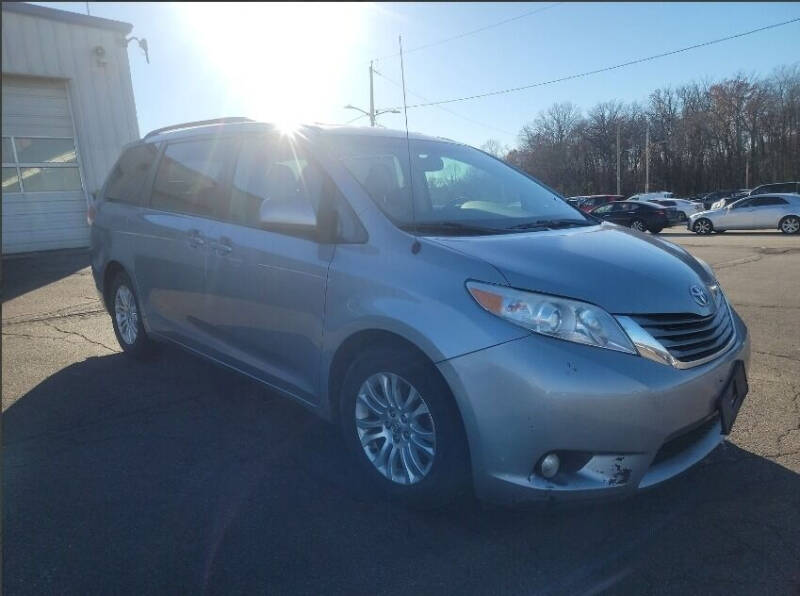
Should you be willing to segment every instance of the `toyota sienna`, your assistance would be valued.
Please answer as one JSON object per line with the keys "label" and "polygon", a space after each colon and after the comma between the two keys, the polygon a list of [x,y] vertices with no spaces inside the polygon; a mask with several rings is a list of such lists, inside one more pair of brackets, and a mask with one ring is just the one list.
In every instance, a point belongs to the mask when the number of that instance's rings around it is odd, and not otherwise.
{"label": "toyota sienna", "polygon": [[151,353],[154,342],[170,342],[262,382],[338,425],[362,472],[391,496],[416,505],[441,504],[470,484],[479,497],[503,503],[548,499],[583,499],[629,495],[679,474],[703,458],[729,434],[747,389],[748,332],[707,265],[672,243],[583,214],[538,180],[481,151],[447,140],[380,129],[308,126],[289,131],[239,118],[185,124],[155,131],[126,147],[90,209],[92,271],[123,352],[140,359]]}

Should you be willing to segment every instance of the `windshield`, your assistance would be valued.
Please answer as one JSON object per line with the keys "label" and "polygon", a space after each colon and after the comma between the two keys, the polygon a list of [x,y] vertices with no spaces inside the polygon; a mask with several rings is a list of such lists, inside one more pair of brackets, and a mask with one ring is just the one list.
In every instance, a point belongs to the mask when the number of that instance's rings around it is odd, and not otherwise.
{"label": "windshield", "polygon": [[336,156],[360,183],[383,212],[400,227],[405,228],[415,223],[422,231],[440,226],[451,231],[471,227],[476,230],[506,231],[560,224],[589,225],[591,221],[551,190],[500,161],[470,147],[442,141],[414,140],[410,142],[411,164],[409,169],[409,151],[405,138],[377,137],[353,135],[331,135],[326,141],[332,154]]}

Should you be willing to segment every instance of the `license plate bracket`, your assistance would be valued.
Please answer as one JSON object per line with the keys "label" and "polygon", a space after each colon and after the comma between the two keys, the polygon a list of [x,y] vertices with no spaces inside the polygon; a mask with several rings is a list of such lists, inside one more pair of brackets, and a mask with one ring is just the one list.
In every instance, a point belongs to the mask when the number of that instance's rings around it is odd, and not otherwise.
{"label": "license plate bracket", "polygon": [[726,385],[718,399],[718,406],[722,429],[722,434],[729,435],[744,399],[749,390],[744,363],[736,360],[731,375]]}

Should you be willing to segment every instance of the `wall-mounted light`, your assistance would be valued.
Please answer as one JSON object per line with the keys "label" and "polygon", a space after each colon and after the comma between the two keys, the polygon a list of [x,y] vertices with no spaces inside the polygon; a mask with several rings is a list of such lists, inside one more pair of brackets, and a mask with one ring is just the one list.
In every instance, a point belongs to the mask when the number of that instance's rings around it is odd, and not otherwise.
{"label": "wall-mounted light", "polygon": [[107,64],[105,57],[106,52],[103,46],[98,45],[93,48],[93,54],[95,55],[96,61],[98,66],[103,66]]}
{"label": "wall-mounted light", "polygon": [[149,65],[149,54],[148,43],[145,38],[138,39],[140,38],[133,36],[126,39],[126,44],[130,43],[131,41],[136,40],[140,48],[144,53],[147,62]]}

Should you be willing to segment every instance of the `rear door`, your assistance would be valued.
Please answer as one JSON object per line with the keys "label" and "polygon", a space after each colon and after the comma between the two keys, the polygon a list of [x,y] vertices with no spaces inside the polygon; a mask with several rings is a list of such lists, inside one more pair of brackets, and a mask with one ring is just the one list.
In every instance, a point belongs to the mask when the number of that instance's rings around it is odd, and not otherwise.
{"label": "rear door", "polygon": [[753,227],[758,228],[776,228],[780,219],[784,213],[787,201],[781,197],[765,196],[761,196],[753,199],[754,204],[753,215]]}
{"label": "rear door", "polygon": [[259,210],[264,201],[307,201],[318,211],[327,178],[302,146],[286,137],[257,135],[243,138],[232,178],[230,198],[219,221],[213,223],[210,230],[210,248],[208,264],[209,333],[213,334],[213,345],[221,360],[309,402],[316,402],[322,338],[325,291],[328,268],[333,256],[335,245],[318,242],[315,232],[293,229],[259,221]]}
{"label": "rear door", "polygon": [[207,331],[203,323],[208,303],[205,290],[205,279],[210,227],[219,201],[224,197],[235,143],[232,139],[214,137],[176,141],[166,144],[155,178],[150,205],[142,210],[136,244],[135,271],[142,305],[151,330],[200,350],[206,342]]}

